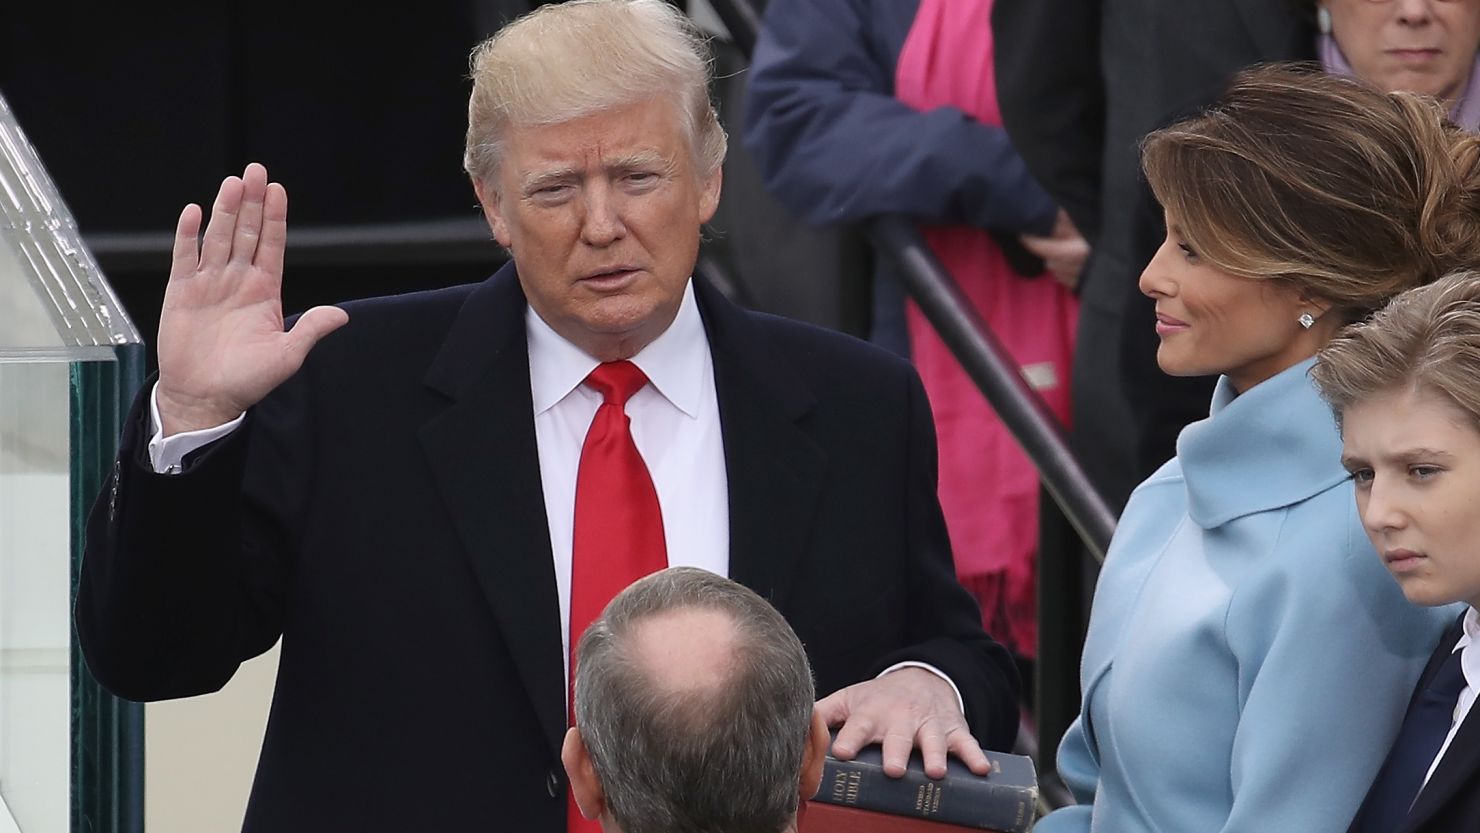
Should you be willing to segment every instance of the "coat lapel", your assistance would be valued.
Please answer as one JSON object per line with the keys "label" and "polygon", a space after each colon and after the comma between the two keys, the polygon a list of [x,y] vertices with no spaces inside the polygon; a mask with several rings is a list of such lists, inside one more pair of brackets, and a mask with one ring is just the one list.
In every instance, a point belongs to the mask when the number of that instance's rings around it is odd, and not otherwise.
{"label": "coat lapel", "polygon": [[1419,830],[1435,814],[1458,795],[1463,788],[1474,785],[1480,772],[1480,712],[1471,709],[1429,782],[1419,794],[1401,829],[1405,831]]}
{"label": "coat lapel", "polygon": [[825,453],[800,425],[816,403],[812,392],[772,342],[771,334],[749,313],[740,310],[698,279],[694,280],[713,360],[728,482],[730,522],[730,577],[752,589],[783,611],[796,565],[812,544],[815,508],[826,467]]}
{"label": "coat lapel", "polygon": [[[1420,792],[1400,829],[1405,831],[1420,830],[1422,825],[1457,794],[1463,786],[1474,781],[1476,773],[1480,770],[1480,713],[1473,707],[1460,727],[1430,779]],[[1421,678],[1420,687],[1427,686],[1444,659],[1448,657],[1462,632],[1463,615],[1459,623],[1445,632]]]}
{"label": "coat lapel", "polygon": [[452,400],[445,410],[422,427],[418,435],[437,485],[485,595],[501,627],[527,693],[556,757],[566,728],[564,666],[558,599],[538,462],[524,320],[526,302],[511,263],[470,294],[426,377],[426,383]]}

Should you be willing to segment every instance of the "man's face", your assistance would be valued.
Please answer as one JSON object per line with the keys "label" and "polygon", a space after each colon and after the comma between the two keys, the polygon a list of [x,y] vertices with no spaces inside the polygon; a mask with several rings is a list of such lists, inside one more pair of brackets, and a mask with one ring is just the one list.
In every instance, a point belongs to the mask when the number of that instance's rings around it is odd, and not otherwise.
{"label": "man's face", "polygon": [[719,198],[720,174],[701,178],[673,103],[660,97],[558,124],[539,126],[508,126],[495,192],[482,183],[474,184],[496,239],[512,252],[525,293],[534,311],[557,332],[589,354],[603,361],[629,358],[662,333],[673,321],[696,261],[701,225],[713,216]]}
{"label": "man's face", "polygon": [[1426,390],[1401,390],[1349,405],[1343,415],[1343,464],[1352,473],[1358,509],[1369,538],[1410,602],[1436,606],[1460,600],[1480,606],[1480,513],[1475,512],[1480,491],[1480,433],[1473,420],[1448,399]]}

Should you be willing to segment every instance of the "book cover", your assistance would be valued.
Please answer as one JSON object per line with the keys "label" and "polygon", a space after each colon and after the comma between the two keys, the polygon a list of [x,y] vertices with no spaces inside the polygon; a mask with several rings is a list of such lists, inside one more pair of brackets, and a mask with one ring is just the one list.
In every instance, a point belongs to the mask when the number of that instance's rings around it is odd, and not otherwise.
{"label": "book cover", "polygon": [[891,778],[883,772],[881,747],[876,744],[865,748],[851,761],[840,761],[829,754],[824,763],[824,780],[814,801],[862,808],[1003,833],[1028,833],[1035,819],[1038,788],[1035,765],[1028,756],[991,751],[985,752],[992,767],[990,774],[979,777],[953,756],[947,759],[947,774],[938,781],[926,776],[918,749],[912,755],[902,778]]}
{"label": "book cover", "polygon": [[920,818],[891,814],[845,805],[827,803],[819,801],[808,801],[804,806],[798,833],[1001,833]]}

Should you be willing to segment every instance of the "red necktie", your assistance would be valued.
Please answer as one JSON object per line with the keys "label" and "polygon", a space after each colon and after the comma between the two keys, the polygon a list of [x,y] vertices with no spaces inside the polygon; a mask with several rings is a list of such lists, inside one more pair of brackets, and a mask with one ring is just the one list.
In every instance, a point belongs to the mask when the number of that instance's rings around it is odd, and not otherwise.
{"label": "red necktie", "polygon": [[[583,444],[578,470],[575,497],[570,608],[570,680],[568,692],[573,724],[576,653],[579,638],[617,593],[638,579],[668,566],[659,500],[650,475],[630,434],[630,419],[623,409],[628,399],[649,381],[639,368],[627,361],[601,363],[584,382],[603,395],[603,403],[597,410]],[[572,796],[568,804],[568,833],[600,833],[599,823],[582,818]]]}

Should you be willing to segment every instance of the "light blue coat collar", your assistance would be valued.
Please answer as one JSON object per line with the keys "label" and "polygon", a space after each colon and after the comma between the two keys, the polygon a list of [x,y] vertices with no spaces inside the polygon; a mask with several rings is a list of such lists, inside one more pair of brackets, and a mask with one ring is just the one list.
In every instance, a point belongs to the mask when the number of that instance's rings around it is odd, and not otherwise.
{"label": "light blue coat collar", "polygon": [[[1186,484],[1189,517],[1199,526],[1208,530],[1247,515],[1295,504],[1334,486],[1349,477],[1340,464],[1342,443],[1330,410],[1321,399],[1307,374],[1315,359],[1308,359],[1237,395],[1226,376],[1218,379],[1209,418],[1189,425],[1180,433],[1176,448]],[[1326,430],[1312,431],[1315,420]]]}

